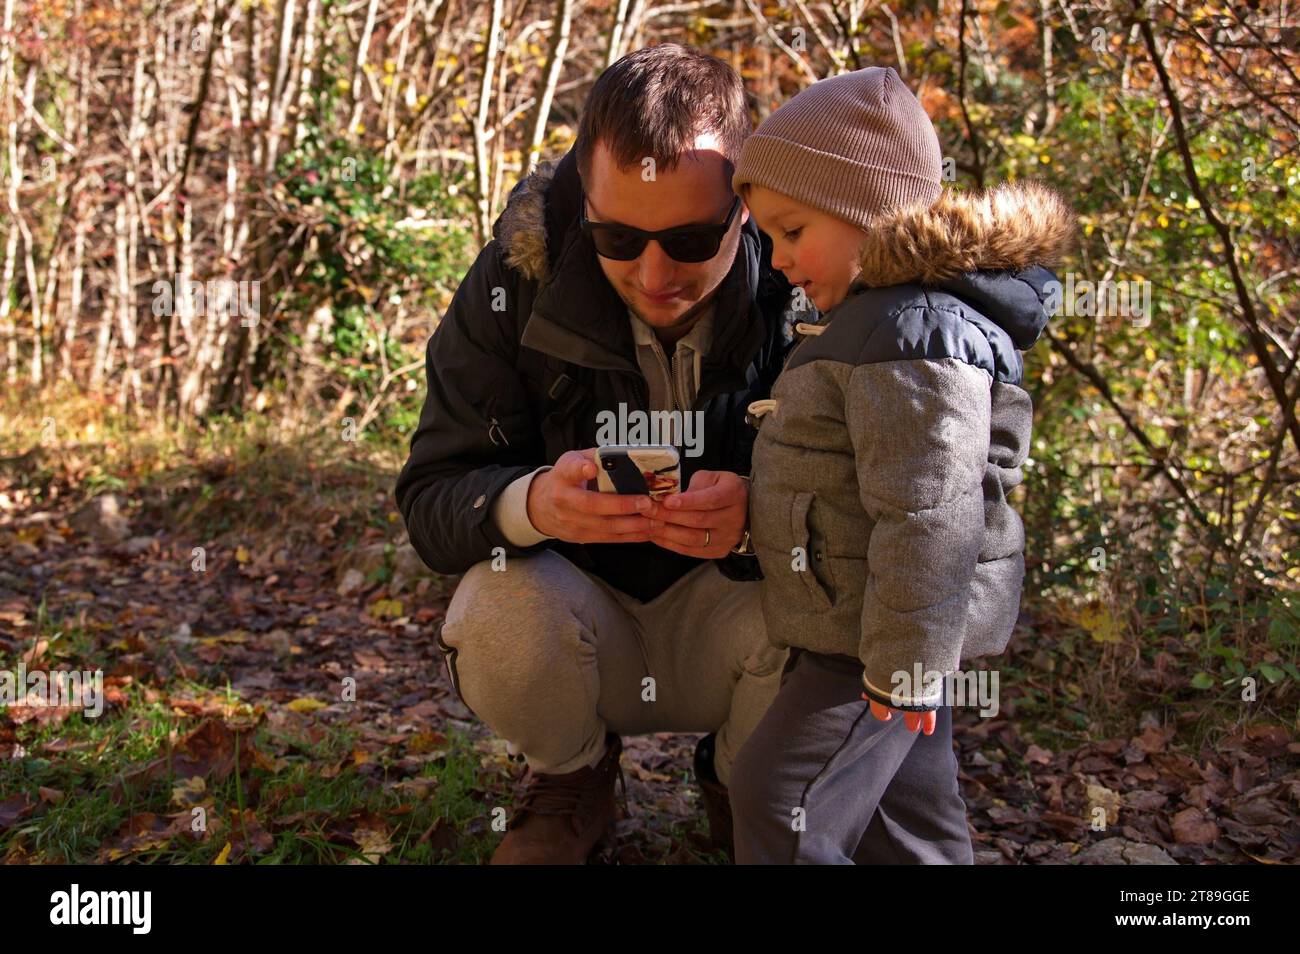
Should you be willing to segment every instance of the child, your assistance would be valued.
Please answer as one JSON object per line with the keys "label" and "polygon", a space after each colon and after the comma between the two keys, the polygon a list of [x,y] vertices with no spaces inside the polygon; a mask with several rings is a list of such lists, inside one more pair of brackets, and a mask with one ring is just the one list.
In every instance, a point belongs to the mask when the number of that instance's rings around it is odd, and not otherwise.
{"label": "child", "polygon": [[774,112],[744,144],[732,185],[773,243],[772,261],[825,315],[818,325],[805,325],[769,400],[750,406],[758,421],[750,500],[751,538],[764,573],[763,603],[770,640],[792,648],[779,694],[734,763],[731,782],[737,863],[972,863],[972,852],[951,742],[951,712],[942,681],[964,658],[1003,651],[1016,619],[1024,568],[1022,523],[1007,501],[1028,452],[1032,412],[1019,351],[1033,345],[1048,320],[1050,270],[1073,236],[1074,218],[1054,192],[1029,184],[1006,185],[986,192],[944,191],[938,138],[924,110],[892,68],[869,68],[817,82]]}

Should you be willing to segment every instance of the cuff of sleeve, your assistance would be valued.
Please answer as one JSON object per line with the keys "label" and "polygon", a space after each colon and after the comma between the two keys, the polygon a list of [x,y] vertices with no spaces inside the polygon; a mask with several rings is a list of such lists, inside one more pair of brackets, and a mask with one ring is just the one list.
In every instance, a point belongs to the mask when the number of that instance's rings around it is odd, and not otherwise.
{"label": "cuff of sleeve", "polygon": [[874,685],[870,680],[864,670],[862,681],[865,695],[877,703],[886,707],[902,711],[924,712],[936,709],[943,704],[943,685],[941,681],[934,685],[930,692],[909,694],[902,692],[896,694],[893,690]]}
{"label": "cuff of sleeve", "polygon": [[534,477],[540,473],[551,469],[551,465],[544,465],[515,479],[493,501],[491,518],[508,542],[517,547],[528,547],[552,538],[540,532],[532,525],[527,513],[527,500],[529,488]]}

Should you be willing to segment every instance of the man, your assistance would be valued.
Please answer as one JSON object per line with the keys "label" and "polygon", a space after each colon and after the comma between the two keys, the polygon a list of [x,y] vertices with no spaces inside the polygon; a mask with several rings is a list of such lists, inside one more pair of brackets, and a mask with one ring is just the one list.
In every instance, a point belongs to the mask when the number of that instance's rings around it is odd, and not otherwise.
{"label": "man", "polygon": [[[395,492],[414,548],[436,573],[463,573],[438,639],[463,702],[529,762],[528,781],[492,863],[581,863],[612,822],[621,735],[661,731],[704,732],[695,760],[715,843],[730,850],[728,783],[731,762],[777,691],[787,653],[770,647],[763,627],[754,557],[745,554],[749,461],[755,431],[745,418],[748,404],[766,397],[788,347],[792,288],[770,265],[770,249],[729,187],[734,164],[751,127],[740,77],[722,61],[669,43],[631,53],[603,72],[588,97],[574,149],[556,165],[542,167],[518,185],[427,347],[428,396]],[[654,412],[679,412],[683,492],[672,503],[594,492],[595,448],[604,427]]]}

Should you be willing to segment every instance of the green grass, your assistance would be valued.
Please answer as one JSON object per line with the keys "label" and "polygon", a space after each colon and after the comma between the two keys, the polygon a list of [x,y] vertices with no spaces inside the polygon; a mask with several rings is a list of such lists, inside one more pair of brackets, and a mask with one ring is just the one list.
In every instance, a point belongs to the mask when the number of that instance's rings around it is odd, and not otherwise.
{"label": "green grass", "polygon": [[[355,729],[304,716],[322,733],[315,741],[279,735],[263,723],[254,731],[253,746],[267,755],[280,753],[275,771],[259,765],[242,765],[206,790],[199,802],[207,810],[208,837],[192,837],[187,829],[170,838],[165,845],[129,855],[124,860],[148,863],[212,863],[228,842],[245,837],[239,808],[245,807],[274,840],[269,851],[231,859],[255,863],[337,863],[365,857],[340,837],[358,816],[387,829],[391,849],[383,854],[385,863],[480,863],[489,856],[499,837],[491,829],[492,790],[506,781],[480,766],[481,755],[467,735],[451,733],[445,757],[425,763],[416,775],[438,780],[425,799],[389,787],[401,778],[393,749],[379,750],[373,763],[355,767],[348,760],[359,739]],[[96,719],[74,714],[58,727],[29,722],[17,727],[17,739],[28,754],[8,762],[0,776],[0,801],[47,788],[64,793],[61,800],[45,805],[0,836],[0,857],[39,863],[86,863],[100,860],[101,849],[115,845],[120,828],[131,818],[145,814],[174,815],[187,807],[173,800],[173,785],[181,781],[162,773],[156,778],[130,783],[130,774],[169,754],[172,729],[181,737],[201,720],[176,716],[160,696],[148,702],[145,689],[127,689],[127,704]],[[193,690],[206,695],[202,687],[177,683],[169,689],[177,697]],[[421,835],[442,821],[443,837],[420,842]],[[44,753],[45,744],[57,740],[67,748],[55,753]],[[321,768],[342,762],[343,767],[330,779]],[[236,700],[235,715],[246,715],[251,709]],[[275,820],[298,816],[282,827]]]}

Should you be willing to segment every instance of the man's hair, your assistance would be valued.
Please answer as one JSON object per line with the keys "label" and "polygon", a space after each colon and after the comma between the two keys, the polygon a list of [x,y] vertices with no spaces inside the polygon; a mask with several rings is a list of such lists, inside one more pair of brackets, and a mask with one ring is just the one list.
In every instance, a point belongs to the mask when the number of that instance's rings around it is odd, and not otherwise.
{"label": "man's hair", "polygon": [[729,179],[739,158],[742,145],[752,130],[744,86],[738,74],[726,62],[685,46],[667,43],[638,50],[619,59],[599,76],[587,97],[575,142],[576,158],[582,179],[589,181],[596,142],[603,142],[621,170],[640,164],[647,157],[653,157],[656,168],[674,170],[682,154],[691,150],[698,134],[708,132],[717,134]]}

